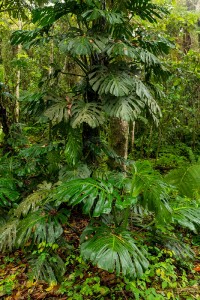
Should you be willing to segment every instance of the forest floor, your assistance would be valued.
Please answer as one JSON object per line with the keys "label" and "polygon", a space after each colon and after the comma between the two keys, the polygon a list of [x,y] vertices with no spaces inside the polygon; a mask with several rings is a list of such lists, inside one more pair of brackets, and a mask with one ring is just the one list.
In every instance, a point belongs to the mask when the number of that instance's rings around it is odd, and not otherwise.
{"label": "forest floor", "polygon": [[[195,254],[195,260],[185,267],[180,270],[178,266],[174,266],[170,263],[173,261],[170,257],[160,262],[152,269],[154,273],[146,275],[142,280],[131,281],[107,272],[89,264],[84,263],[81,259],[77,249],[70,253],[66,260],[67,270],[63,282],[59,284],[55,282],[49,284],[41,280],[35,281],[31,280],[28,276],[29,270],[29,262],[24,250],[18,250],[9,254],[0,254],[0,299],[11,300],[22,300],[57,299],[64,300],[103,299],[107,300],[116,299],[127,300],[131,299],[158,300],[160,299],[189,300],[195,299],[200,300],[200,245],[192,247]],[[65,227],[64,231],[67,241],[74,245],[74,249],[78,248],[79,244],[79,234],[89,222],[81,216],[70,221],[70,227]]]}

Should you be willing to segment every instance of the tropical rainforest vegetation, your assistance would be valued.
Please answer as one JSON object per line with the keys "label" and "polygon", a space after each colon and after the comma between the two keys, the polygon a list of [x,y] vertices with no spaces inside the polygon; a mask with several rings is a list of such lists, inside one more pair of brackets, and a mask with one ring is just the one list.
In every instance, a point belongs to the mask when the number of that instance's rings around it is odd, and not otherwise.
{"label": "tropical rainforest vegetation", "polygon": [[146,300],[173,299],[200,299],[200,122],[200,0],[42,0],[0,0],[0,237],[0,298],[5,299],[142,299]]}

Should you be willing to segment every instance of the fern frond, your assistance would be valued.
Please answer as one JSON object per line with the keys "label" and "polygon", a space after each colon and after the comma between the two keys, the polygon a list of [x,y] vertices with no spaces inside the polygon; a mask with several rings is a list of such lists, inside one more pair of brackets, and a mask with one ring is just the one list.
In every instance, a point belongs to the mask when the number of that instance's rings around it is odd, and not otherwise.
{"label": "fern frond", "polygon": [[31,194],[21,202],[18,206],[14,211],[14,216],[18,217],[25,216],[31,211],[33,211],[37,210],[40,205],[41,205],[43,201],[49,194],[51,192],[52,184],[45,181],[42,184],[38,185],[38,190],[37,190]]}
{"label": "fern frond", "polygon": [[[90,259],[94,265],[96,265],[101,268],[110,272],[116,271],[117,274],[121,274],[126,275],[133,277],[137,277],[142,275],[144,270],[148,267],[148,262],[144,255],[144,251],[140,250],[137,246],[134,240],[127,231],[113,230],[105,225],[98,228],[95,228],[91,226],[88,226],[83,233],[82,239],[81,250],[81,254],[85,260]],[[85,236],[89,237],[88,241],[84,241]]]}
{"label": "fern frond", "polygon": [[8,157],[7,153],[6,155],[2,156],[0,159],[0,173],[1,177],[6,178],[4,177],[8,178],[10,177],[12,179],[13,170],[17,167],[18,164],[16,160],[12,157]]}
{"label": "fern frond", "polygon": [[16,241],[17,232],[17,228],[19,223],[19,220],[17,219],[13,219],[9,221],[0,228],[0,251],[4,252],[4,251],[8,250],[10,251],[14,248]]}
{"label": "fern frond", "polygon": [[8,218],[8,213],[6,209],[0,208],[0,227],[1,227],[5,224],[9,217]]}
{"label": "fern frond", "polygon": [[81,164],[81,163],[79,164],[73,168],[69,168],[69,166],[65,167],[62,167],[59,173],[59,180],[63,182],[64,182],[79,178],[86,178],[90,177],[91,173],[91,171],[86,164]]}

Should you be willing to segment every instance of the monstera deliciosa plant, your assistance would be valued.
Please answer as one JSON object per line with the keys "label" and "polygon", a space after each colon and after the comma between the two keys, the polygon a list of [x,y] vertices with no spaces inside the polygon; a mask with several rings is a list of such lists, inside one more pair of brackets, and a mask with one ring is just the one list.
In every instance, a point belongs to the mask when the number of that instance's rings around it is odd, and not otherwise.
{"label": "monstera deliciosa plant", "polygon": [[[64,1],[49,1],[48,5],[41,8],[31,8],[32,20],[36,27],[34,30],[19,30],[14,32],[11,41],[13,45],[21,44],[27,49],[33,46],[38,46],[52,41],[54,46],[65,57],[65,61],[73,62],[75,72],[65,72],[63,67],[55,59],[55,63],[51,65],[51,74],[41,82],[43,95],[37,93],[38,101],[35,97],[29,98],[27,111],[32,114],[39,110],[34,107],[39,105],[41,112],[54,126],[59,124],[63,126],[81,129],[83,141],[82,146],[83,153],[89,161],[95,139],[100,136],[99,129],[108,119],[115,117],[132,123],[140,114],[145,113],[157,123],[161,113],[156,98],[161,94],[155,82],[167,77],[168,73],[159,57],[166,54],[172,46],[164,37],[159,37],[144,28],[143,22],[154,22],[168,13],[166,9],[154,4],[150,0],[134,1],[99,1],[87,0],[83,1],[67,0]],[[57,86],[60,75],[75,78],[75,83],[66,89],[65,96],[60,96]]]}
{"label": "monstera deliciosa plant", "polygon": [[[154,4],[149,0],[100,1],[94,0],[63,0],[50,2],[42,7],[30,6],[32,21],[35,25],[35,30],[22,30],[12,33],[12,45],[22,44],[25,49],[52,41],[60,52],[76,65],[74,74],[65,74],[64,70],[53,64],[51,73],[40,85],[41,90],[28,98],[26,108],[27,113],[50,121],[52,126],[56,128],[60,127],[60,132],[64,132],[65,146],[64,152],[69,170],[60,170],[59,182],[52,184],[44,182],[30,195],[18,204],[18,194],[12,192],[8,194],[7,189],[14,190],[14,183],[7,181],[7,187],[0,195],[0,205],[5,209],[5,195],[8,202],[12,198],[15,204],[0,230],[1,250],[11,250],[16,247],[30,247],[32,251],[38,244],[47,250],[42,257],[40,251],[34,253],[32,259],[36,259],[34,266],[35,277],[55,280],[56,273],[64,274],[64,261],[54,252],[56,244],[62,249],[70,249],[64,238],[62,225],[67,225],[71,207],[78,206],[89,216],[91,221],[82,233],[80,250],[83,258],[106,270],[133,277],[140,276],[148,266],[148,256],[143,242],[136,238],[132,227],[148,228],[159,244],[160,240],[175,253],[184,257],[192,255],[190,250],[180,241],[176,237],[173,230],[177,223],[195,230],[199,222],[198,218],[199,208],[183,207],[179,200],[179,209],[175,207],[170,199],[173,189],[170,183],[166,183],[160,174],[154,171],[148,162],[127,162],[126,172],[107,171],[100,175],[88,163],[94,162],[91,157],[100,147],[106,155],[121,160],[100,138],[100,127],[112,117],[132,123],[140,114],[147,113],[156,123],[161,114],[156,98],[160,93],[155,83],[169,75],[159,57],[167,53],[172,45],[162,37],[156,36],[144,27],[145,22],[154,22],[168,13],[164,8]],[[55,93],[60,74],[76,77],[75,83],[66,92],[65,96]],[[165,225],[171,223],[171,232],[166,230]],[[38,151],[44,154],[47,148],[41,147]],[[59,28],[63,23],[65,28],[62,32]],[[27,154],[30,149],[24,149],[23,155]],[[6,182],[2,180],[0,185],[5,186]],[[188,215],[192,215],[191,221]]]}

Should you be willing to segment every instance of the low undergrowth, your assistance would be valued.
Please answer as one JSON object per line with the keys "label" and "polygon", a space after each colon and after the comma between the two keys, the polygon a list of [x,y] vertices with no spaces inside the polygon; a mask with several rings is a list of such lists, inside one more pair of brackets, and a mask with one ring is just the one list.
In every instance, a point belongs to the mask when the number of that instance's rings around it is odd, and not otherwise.
{"label": "low undergrowth", "polygon": [[[57,244],[40,244],[38,248],[38,254],[44,256],[47,248],[51,248],[58,251],[64,262],[66,269],[64,276],[60,282],[52,281],[48,283],[43,280],[36,280],[31,277],[32,268],[27,253],[28,252],[33,256],[28,244],[23,250],[18,250],[8,254],[0,255],[1,266],[0,275],[0,297],[5,300],[26,299],[48,299],[87,300],[91,299],[110,300],[118,299],[155,300],[169,299],[176,300],[184,300],[200,299],[200,278],[199,274],[200,268],[200,247],[196,238],[192,240],[192,236],[185,236],[184,239],[190,244],[195,254],[195,261],[191,262],[175,259],[172,251],[150,244],[146,246],[148,251],[148,259],[150,263],[149,267],[140,278],[133,279],[105,271],[84,261],[80,255],[77,246],[79,242],[79,238],[78,233],[84,225],[88,222],[87,218],[75,216],[69,223],[73,226],[64,228],[65,238],[72,248],[76,247],[66,255],[66,252],[59,249]],[[143,238],[147,244],[148,244],[148,231],[138,232],[138,238]],[[58,263],[54,261],[55,265]]]}

